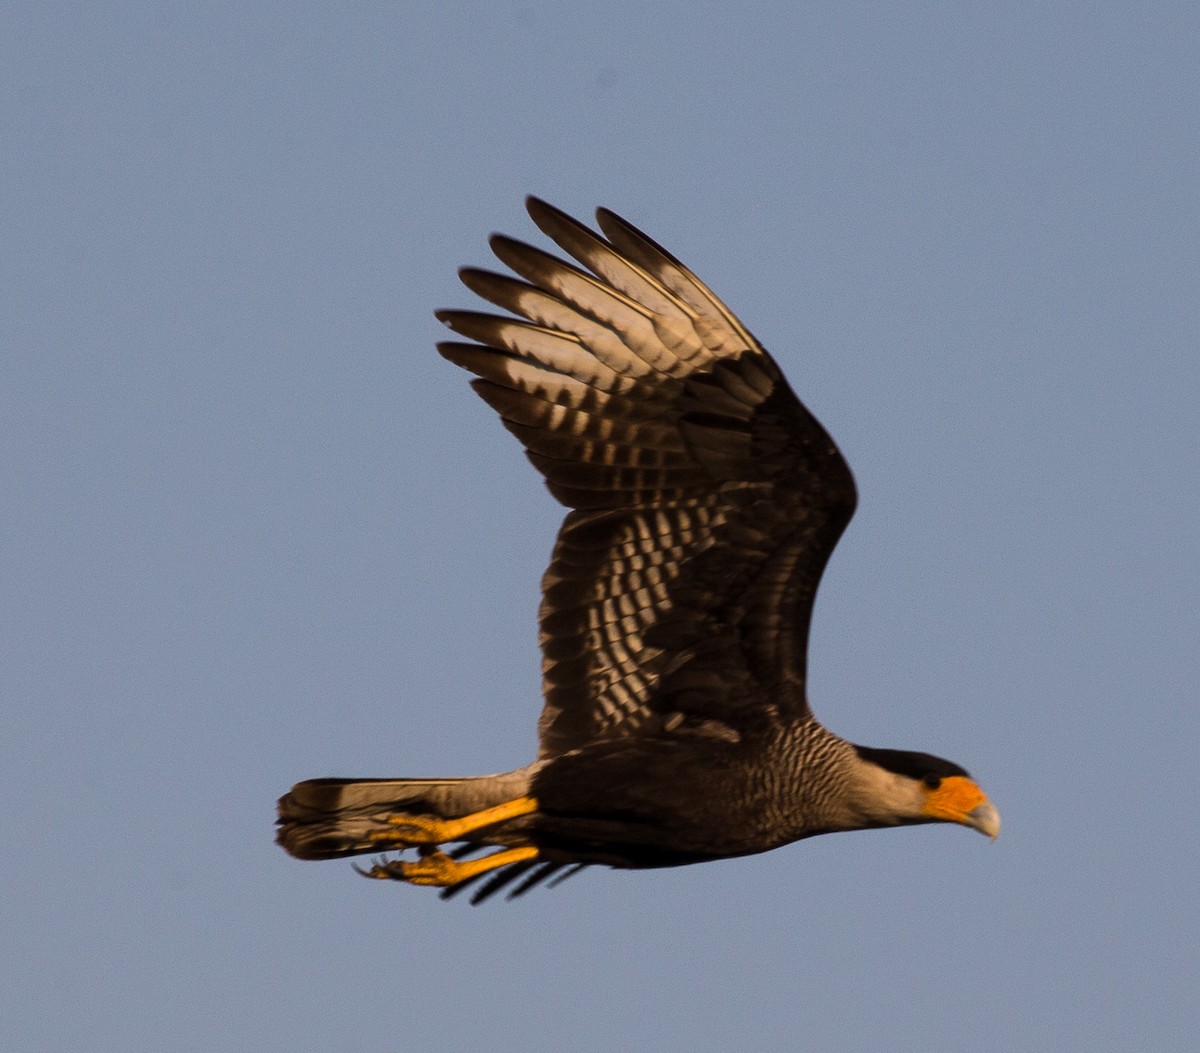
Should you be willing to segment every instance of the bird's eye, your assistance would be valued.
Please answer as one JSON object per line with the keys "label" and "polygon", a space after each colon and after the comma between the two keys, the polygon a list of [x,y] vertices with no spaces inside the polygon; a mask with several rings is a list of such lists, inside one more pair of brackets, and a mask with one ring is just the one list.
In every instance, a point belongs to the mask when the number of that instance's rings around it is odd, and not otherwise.
{"label": "bird's eye", "polygon": [[931,790],[937,789],[940,785],[942,780],[941,777],[935,774],[927,774],[923,779],[924,785]]}

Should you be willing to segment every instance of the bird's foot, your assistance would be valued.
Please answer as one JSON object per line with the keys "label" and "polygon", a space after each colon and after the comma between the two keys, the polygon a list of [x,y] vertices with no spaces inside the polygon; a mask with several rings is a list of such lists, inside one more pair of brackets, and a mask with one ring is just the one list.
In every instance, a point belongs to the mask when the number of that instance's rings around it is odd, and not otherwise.
{"label": "bird's foot", "polygon": [[386,816],[386,828],[368,834],[369,839],[383,847],[431,846],[461,840],[467,835],[494,825],[535,812],[538,807],[537,799],[530,797],[520,797],[491,808],[453,819],[401,813]]}
{"label": "bird's foot", "polygon": [[368,835],[370,840],[378,843],[400,847],[417,846],[433,846],[451,839],[446,836],[448,821],[432,817],[397,813],[386,817],[386,827]]}
{"label": "bird's foot", "polygon": [[422,851],[419,859],[411,861],[380,859],[368,869],[354,867],[362,876],[384,880],[396,880],[420,886],[448,887],[500,867],[537,858],[538,850],[530,845],[516,848],[510,848],[476,859],[460,861],[434,849]]}

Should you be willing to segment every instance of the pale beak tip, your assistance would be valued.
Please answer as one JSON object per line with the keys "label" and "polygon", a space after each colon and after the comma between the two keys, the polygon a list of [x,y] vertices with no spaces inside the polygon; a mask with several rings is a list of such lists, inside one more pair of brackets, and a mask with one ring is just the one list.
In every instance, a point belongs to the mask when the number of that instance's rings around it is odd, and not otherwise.
{"label": "pale beak tip", "polygon": [[1001,828],[1001,818],[997,809],[989,802],[985,801],[970,811],[967,815],[967,824],[990,838],[993,842],[998,838]]}

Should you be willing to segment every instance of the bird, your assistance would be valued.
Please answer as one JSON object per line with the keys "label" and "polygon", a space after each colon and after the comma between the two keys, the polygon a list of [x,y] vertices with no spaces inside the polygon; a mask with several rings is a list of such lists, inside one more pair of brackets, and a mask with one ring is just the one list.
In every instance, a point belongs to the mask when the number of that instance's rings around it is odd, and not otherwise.
{"label": "bird", "polygon": [[489,247],[511,273],[468,267],[458,272],[465,287],[505,314],[454,309],[434,313],[460,339],[438,344],[440,355],[474,375],[471,385],[517,439],[566,513],[543,577],[539,619],[543,690],[536,759],[512,772],[460,778],[311,779],[298,783],[278,801],[277,842],[293,857],[308,860],[375,854],[364,876],[438,888],[446,898],[470,888],[475,903],[506,889],[509,899],[594,865],[631,869],[678,866],[764,852],[818,834],[939,822],[957,823],[996,839],[1000,813],[964,768],[928,753],[858,746],[827,729],[811,710],[806,689],[808,636],[819,579],[857,504],[850,467],[824,428],[796,396],[776,362],[721,300],[677,258],[614,211],[596,210],[597,231],[538,198],[529,197],[528,216],[570,260],[498,233]]}

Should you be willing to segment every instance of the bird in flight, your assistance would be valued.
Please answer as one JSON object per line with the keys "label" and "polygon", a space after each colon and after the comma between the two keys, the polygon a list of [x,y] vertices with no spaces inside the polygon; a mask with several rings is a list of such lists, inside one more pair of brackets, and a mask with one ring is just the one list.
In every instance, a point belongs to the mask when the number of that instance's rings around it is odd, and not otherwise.
{"label": "bird in flight", "polygon": [[725,305],[682,263],[635,227],[605,208],[597,211],[599,234],[538,198],[526,202],[532,221],[576,263],[498,234],[490,248],[516,276],[470,267],[459,272],[466,287],[508,315],[444,309],[436,316],[463,340],[439,344],[440,354],[476,376],[471,385],[522,444],[553,495],[568,509],[543,580],[539,615],[544,699],[536,760],[502,775],[437,779],[313,779],[296,784],[279,802],[278,841],[293,857],[313,860],[384,852],[364,875],[441,888],[445,897],[472,886],[475,903],[505,888],[511,897],[595,863],[623,869],[674,866],[762,852],[817,834],[935,822],[961,823],[995,839],[1001,826],[998,812],[963,767],[925,753],[858,746],[827,730],[812,714],[806,694],[806,653],[811,615],[820,576],[857,503],[853,475],[832,439],[796,397],[775,361]]}

